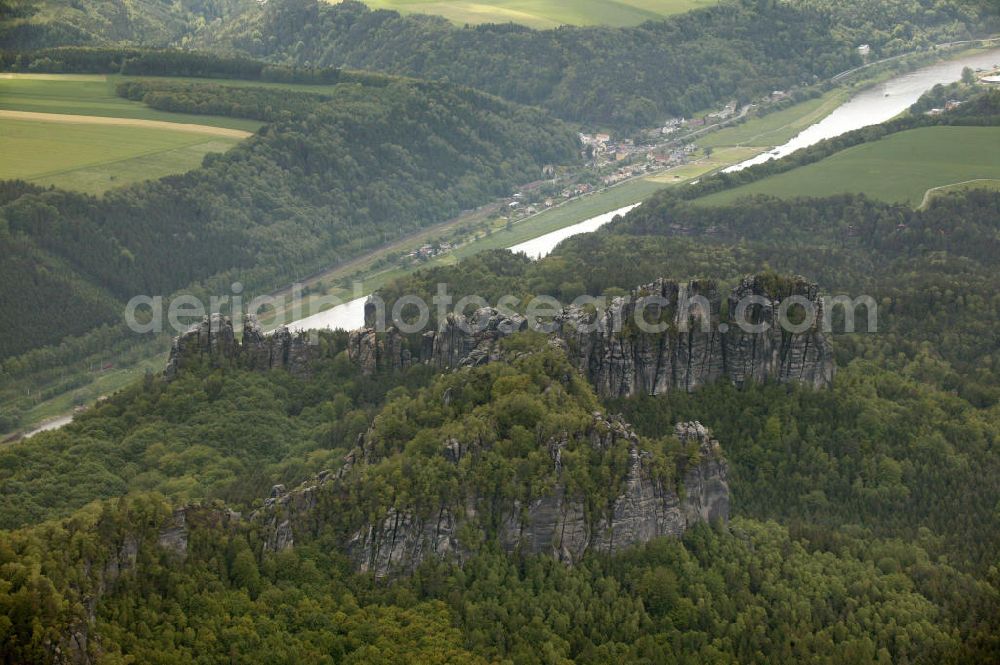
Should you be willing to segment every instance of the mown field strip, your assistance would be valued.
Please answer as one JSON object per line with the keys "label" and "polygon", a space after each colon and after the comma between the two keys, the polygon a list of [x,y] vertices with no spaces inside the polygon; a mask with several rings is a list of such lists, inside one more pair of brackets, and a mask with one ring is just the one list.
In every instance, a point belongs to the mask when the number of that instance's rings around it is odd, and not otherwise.
{"label": "mown field strip", "polygon": [[252,132],[243,130],[188,123],[179,123],[131,118],[123,118],[46,113],[6,110],[0,110],[0,119],[24,120],[68,124],[87,124],[111,126],[136,127],[193,133],[241,139],[252,136]]}

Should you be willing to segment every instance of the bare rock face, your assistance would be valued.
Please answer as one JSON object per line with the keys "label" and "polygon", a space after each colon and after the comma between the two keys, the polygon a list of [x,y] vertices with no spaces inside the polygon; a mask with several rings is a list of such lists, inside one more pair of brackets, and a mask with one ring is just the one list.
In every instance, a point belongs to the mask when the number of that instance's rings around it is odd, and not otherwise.
{"label": "bare rock face", "polygon": [[[769,379],[785,382],[799,382],[818,389],[829,386],[833,381],[834,367],[831,346],[819,326],[825,316],[818,286],[798,277],[789,284],[775,285],[763,276],[751,276],[744,279],[729,295],[729,312],[736,312],[740,302],[756,301],[761,304],[747,306],[744,318],[751,324],[760,328],[761,333],[732,329],[725,337],[728,376],[737,385],[762,382]],[[792,304],[798,301],[810,307],[816,319],[807,328],[804,322],[793,321],[795,310],[789,309],[788,317],[791,331],[782,327],[779,312],[785,300]],[[799,325],[806,329],[797,331]]]}
{"label": "bare rock face", "polygon": [[171,552],[181,558],[186,558],[188,545],[188,538],[189,532],[187,522],[186,509],[181,508],[174,511],[171,522],[162,526],[158,536],[158,545],[163,549]]}
{"label": "bare rock face", "polygon": [[[557,482],[552,490],[525,503],[516,500],[499,507],[491,499],[468,493],[461,505],[442,505],[430,513],[390,506],[377,519],[352,532],[342,546],[359,571],[382,577],[411,572],[431,556],[461,560],[469,553],[457,534],[466,526],[476,534],[494,533],[501,547],[508,552],[549,555],[570,565],[579,561],[591,550],[612,554],[659,537],[680,535],[697,522],[729,520],[728,472],[719,444],[700,423],[678,424],[675,434],[683,444],[698,446],[698,462],[685,469],[681,477],[669,481],[656,477],[650,453],[641,449],[639,437],[625,421],[595,414],[594,423],[583,444],[598,447],[629,446],[631,463],[620,494],[609,509],[588,515],[583,496],[571,496],[559,480],[562,470],[562,451],[570,442],[564,437],[549,441],[548,448]],[[350,496],[351,483],[358,482],[357,467],[366,463],[360,450],[346,457],[344,468],[335,473],[328,471],[291,492],[282,491],[265,501],[265,506],[250,518],[260,526],[265,550],[276,551],[294,546],[296,537],[306,537],[321,530],[325,511],[338,512],[337,498]],[[442,442],[441,456],[456,465],[468,451],[455,439]]]}
{"label": "bare rock face", "polygon": [[347,549],[359,572],[372,573],[379,577],[384,577],[394,572],[412,572],[421,562],[430,557],[446,558],[459,554],[460,549],[456,535],[456,522],[449,509],[441,508],[436,515],[424,520],[411,513],[403,513],[391,508],[381,522],[369,526],[356,534],[348,544]]}
{"label": "bare rock face", "polygon": [[440,331],[425,332],[415,353],[404,346],[404,337],[394,326],[381,333],[370,327],[352,332],[349,338],[348,353],[353,362],[367,375],[383,370],[399,371],[416,363],[429,365],[441,369],[475,366],[498,360],[500,356],[499,340],[527,328],[527,319],[519,315],[507,316],[495,309],[487,307],[479,309],[472,316],[464,317],[449,312]]}
{"label": "bare rock face", "polygon": [[[564,347],[570,360],[590,380],[601,397],[619,398],[642,394],[655,396],[675,390],[690,391],[720,380],[728,380],[739,386],[770,381],[803,383],[818,389],[831,385],[834,373],[832,347],[821,330],[824,308],[817,286],[801,278],[781,279],[764,276],[746,277],[724,300],[714,282],[697,280],[683,283],[662,279],[634,290],[628,298],[615,298],[601,314],[575,306],[565,307],[550,327],[553,339]],[[349,357],[366,373],[404,368],[414,363],[429,364],[439,369],[473,366],[498,359],[501,354],[498,343],[503,337],[528,328],[524,317],[507,317],[487,307],[466,318],[449,314],[441,330],[425,332],[418,355],[407,350],[395,328],[381,335],[369,327],[352,333]],[[793,315],[795,303],[812,311],[811,321],[782,327],[779,314],[783,306]]]}
{"label": "bare rock face", "polygon": [[165,373],[167,380],[172,379],[187,367],[206,362],[215,367],[234,366],[252,370],[265,371],[273,369],[284,369],[294,374],[307,375],[317,356],[317,350],[306,333],[293,333],[285,327],[277,329],[270,335],[265,335],[252,317],[246,321],[243,329],[242,342],[237,342],[231,318],[212,313],[183,334],[174,339]]}

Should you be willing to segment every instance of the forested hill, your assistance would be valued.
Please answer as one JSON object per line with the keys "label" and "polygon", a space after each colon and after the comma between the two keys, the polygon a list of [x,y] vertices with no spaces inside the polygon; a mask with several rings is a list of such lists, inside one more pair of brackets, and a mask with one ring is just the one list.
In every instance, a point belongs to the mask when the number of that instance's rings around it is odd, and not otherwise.
{"label": "forested hill", "polygon": [[580,157],[575,133],[544,113],[457,86],[369,77],[365,83],[351,82],[325,87],[322,95],[203,83],[175,84],[153,80],[124,87],[121,93],[145,99],[159,108],[232,114],[273,121],[230,153],[208,156],[200,170],[111,191],[100,197],[5,182],[0,217],[0,300],[9,313],[0,324],[0,358],[83,333],[100,323],[121,322],[121,303],[139,294],[166,295],[221,273],[266,292],[323,266],[511,192],[515,185],[539,179],[544,165],[570,162]]}
{"label": "forested hill", "polygon": [[215,22],[227,21],[256,4],[249,0],[180,0],[169,2],[158,0],[135,0],[127,3],[110,0],[0,0],[0,44],[3,48],[19,50],[71,45],[101,45],[126,43],[150,47],[177,44]]}
{"label": "forested hill", "polygon": [[[1000,661],[1000,596],[995,557],[1000,545],[1000,410],[993,365],[998,314],[995,230],[1000,223],[1000,194],[979,192],[948,197],[922,213],[852,197],[803,202],[759,201],[750,209],[718,208],[702,221],[684,206],[655,205],[601,232],[572,239],[540,262],[496,251],[406,280],[416,293],[444,279],[455,292],[572,294],[614,289],[661,274],[737,277],[766,263],[820,277],[829,293],[867,288],[885,305],[886,334],[841,336],[835,341],[842,369],[830,389],[774,384],[737,387],[725,382],[660,396],[601,401],[560,349],[529,333],[507,338],[508,360],[437,375],[426,364],[365,377],[346,358],[347,333],[322,333],[322,360],[309,375],[192,364],[169,382],[151,376],[104,401],[66,427],[0,449],[0,527],[0,573],[3,649],[12,662],[66,662],[85,653],[111,663],[206,661],[356,663],[487,662],[548,663],[715,663],[979,665]],[[465,510],[483,521],[451,531],[466,557],[428,556],[409,575],[380,580],[358,571],[356,557],[372,534],[362,526],[375,516],[403,532],[415,524],[402,510],[415,505],[432,517],[471,486],[500,505],[515,498],[529,513],[534,496],[551,491],[554,463],[594,515],[608,507],[633,456],[624,444],[600,450],[585,437],[600,415],[623,412],[658,472],[670,474],[703,458],[668,436],[676,423],[698,419],[713,431],[728,461],[733,521],[692,527],[679,539],[659,539],[611,556],[590,553],[570,566],[522,547],[509,554],[496,546],[497,512]],[[279,482],[289,488],[316,475],[348,478],[316,492],[266,488]],[[275,539],[271,526],[296,515],[303,520],[293,542]],[[247,519],[253,507],[272,506],[274,522]],[[549,445],[566,434],[566,448]]]}
{"label": "forested hill", "polygon": [[458,28],[439,18],[371,10],[357,2],[328,3],[315,0],[272,0],[258,13],[251,12],[197,38],[204,47],[229,48],[285,64],[342,65],[463,83],[523,103],[545,106],[561,118],[620,127],[649,126],[669,116],[688,116],[736,98],[745,102],[763,93],[818,81],[862,63],[856,49],[859,43],[870,43],[878,56],[894,54],[990,29],[990,23],[980,15],[980,5],[926,0],[827,3],[814,0],[793,2],[731,2],[631,28],[563,28],[539,32],[511,24]]}

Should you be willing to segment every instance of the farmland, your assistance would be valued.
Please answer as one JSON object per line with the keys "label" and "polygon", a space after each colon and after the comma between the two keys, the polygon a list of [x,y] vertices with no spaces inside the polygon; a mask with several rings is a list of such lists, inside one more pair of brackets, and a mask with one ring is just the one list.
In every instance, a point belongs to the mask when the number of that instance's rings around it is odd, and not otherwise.
{"label": "farmland", "polygon": [[783,198],[828,196],[843,193],[863,193],[873,198],[889,202],[904,202],[919,207],[929,189],[981,179],[1000,179],[1000,155],[995,148],[1000,142],[1000,129],[989,127],[929,127],[900,132],[879,141],[855,146],[817,162],[740,187],[708,196],[697,201],[703,205],[724,204],[753,194],[765,194]]}
{"label": "farmland", "polygon": [[20,178],[39,184],[98,194],[111,188],[190,170],[200,165],[205,153],[227,151],[261,124],[240,119],[163,112],[115,96],[113,78],[104,76],[36,75],[8,75],[0,79],[0,151],[7,157],[0,166],[0,179]]}
{"label": "farmland", "polygon": [[537,28],[552,28],[561,25],[596,25],[629,26],[698,8],[718,4],[715,0],[484,0],[477,1],[455,0],[365,0],[374,9],[389,9],[407,13],[420,13],[440,15],[459,25],[470,24],[515,22]]}
{"label": "farmland", "polygon": [[54,185],[62,188],[93,193],[100,193],[114,187],[182,172],[198,167],[207,152],[225,152],[238,143],[240,139],[224,136],[214,136],[160,128],[52,122],[46,121],[11,119],[0,116],[0,153],[17,156],[0,164],[0,179],[20,178],[42,185]]}

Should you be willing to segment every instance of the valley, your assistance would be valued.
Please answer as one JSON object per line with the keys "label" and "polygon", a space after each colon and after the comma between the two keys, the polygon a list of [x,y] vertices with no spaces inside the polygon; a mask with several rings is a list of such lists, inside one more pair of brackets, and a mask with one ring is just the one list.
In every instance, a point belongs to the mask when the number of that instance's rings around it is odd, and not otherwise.
{"label": "valley", "polygon": [[1000,269],[1000,24],[1000,14],[984,0],[580,0],[184,1],[0,0],[0,381],[0,481],[0,664],[25,665],[229,664],[474,665],[982,665],[1000,662]]}
{"label": "valley", "polygon": [[[304,285],[303,311],[310,321],[330,322],[355,328],[361,321],[358,305],[346,305],[319,315],[309,309],[312,303],[333,298],[347,304],[419,269],[452,265],[481,251],[518,245],[544,234],[585,222],[592,218],[641,201],[664,186],[682,186],[715,171],[732,166],[769,149],[767,145],[752,147],[747,143],[783,142],[818,122],[851,99],[850,88],[836,87],[821,97],[703,135],[696,141],[701,150],[690,157],[688,163],[640,176],[573,199],[548,210],[507,221],[495,203],[455,217],[309,275],[297,270],[296,281]],[[125,386],[139,373],[162,366],[167,338],[150,340],[142,352],[88,360],[89,366],[114,365],[90,376],[85,384],[36,403],[23,416],[26,426],[66,414],[73,404],[82,404]],[[34,109],[45,103],[51,110],[67,110],[78,99],[88,102],[80,107],[101,114],[160,116],[164,113],[112,96],[109,77],[42,75],[24,88],[17,105]],[[332,86],[250,82],[228,79],[225,84],[240,87],[256,86],[328,94]],[[905,73],[899,78],[904,81],[921,80],[925,87],[949,78],[934,64],[927,75]],[[240,126],[245,120],[186,114],[165,114],[173,120],[223,122]],[[410,258],[420,247],[449,243],[451,250],[419,261]],[[276,321],[293,322],[292,311],[279,308],[265,315],[261,323],[273,330]],[[959,57],[946,71],[959,71],[965,62],[985,62],[991,58],[976,50]],[[871,94],[867,85],[885,86],[889,71],[861,83],[861,97]],[[50,76],[71,85],[67,88],[39,85]],[[181,83],[198,82],[189,78],[166,78]],[[732,190],[719,197],[736,197]],[[864,180],[866,187],[874,186],[871,180]],[[866,118],[862,111],[853,117]]]}

